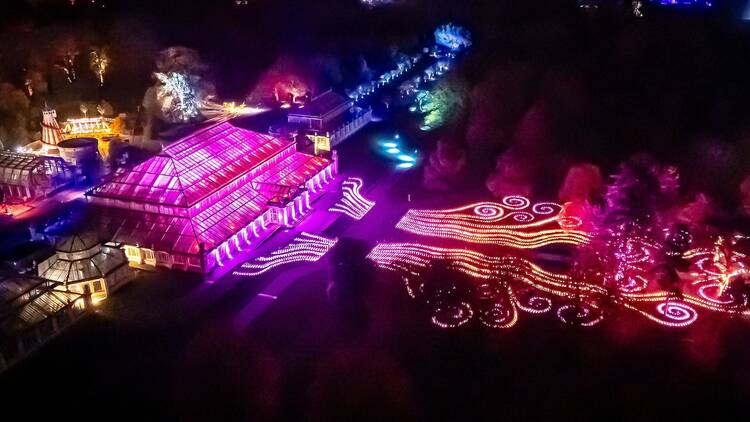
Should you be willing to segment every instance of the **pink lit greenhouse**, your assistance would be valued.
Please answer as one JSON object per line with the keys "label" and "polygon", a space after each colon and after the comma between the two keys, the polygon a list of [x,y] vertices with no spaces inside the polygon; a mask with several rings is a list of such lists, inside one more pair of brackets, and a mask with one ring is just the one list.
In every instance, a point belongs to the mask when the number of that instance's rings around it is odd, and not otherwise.
{"label": "pink lit greenhouse", "polygon": [[88,201],[95,207],[101,230],[112,233],[112,240],[123,245],[129,260],[133,263],[207,273],[266,236],[279,227],[293,225],[309,211],[311,202],[322,192],[322,187],[333,179],[337,171],[337,157],[328,158],[297,152],[296,143],[236,127],[225,122],[202,129],[166,147],[157,155],[87,192]]}

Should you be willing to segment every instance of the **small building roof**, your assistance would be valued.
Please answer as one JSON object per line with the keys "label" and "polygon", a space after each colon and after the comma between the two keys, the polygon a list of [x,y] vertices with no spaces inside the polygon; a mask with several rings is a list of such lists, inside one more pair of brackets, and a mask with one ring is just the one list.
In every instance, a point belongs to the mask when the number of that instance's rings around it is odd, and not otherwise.
{"label": "small building roof", "polygon": [[98,145],[98,141],[96,138],[86,137],[80,137],[76,138],[72,138],[62,141],[58,143],[58,148],[62,149],[69,148],[95,147]]}
{"label": "small building roof", "polygon": [[41,280],[35,278],[22,276],[16,276],[6,277],[0,276],[0,303],[4,304],[4,305],[14,300],[25,292],[31,289],[42,282]]}
{"label": "small building roof", "polygon": [[57,157],[50,157],[27,153],[18,153],[7,151],[2,151],[0,154],[0,168],[8,169],[27,170],[31,170],[40,164],[45,159],[53,160]]}
{"label": "small building roof", "polygon": [[111,180],[93,189],[89,194],[95,196],[172,206],[189,207],[200,201],[207,196],[263,163],[290,146],[290,142],[267,135],[239,128],[225,122],[201,130],[165,147],[161,153],[136,166],[132,169],[116,176]]}
{"label": "small building roof", "polygon": [[39,265],[39,276],[44,279],[64,284],[73,284],[96,279],[105,278],[119,268],[127,264],[127,258],[124,252],[119,248],[105,245],[94,255],[77,259],[68,259],[69,255],[63,253],[59,253],[53,256]]}
{"label": "small building roof", "polygon": [[99,243],[98,237],[93,233],[87,232],[88,233],[78,234],[64,238],[57,243],[55,247],[57,251],[69,253],[85,251],[97,246]]}
{"label": "small building roof", "polygon": [[61,163],[65,162],[59,157],[55,157],[40,155],[29,153],[20,153],[5,151],[0,151],[0,184],[18,184],[20,180],[20,174],[24,174],[26,177],[38,167],[42,166],[47,161],[56,161]]}
{"label": "small building roof", "polygon": [[55,284],[39,278],[15,275],[11,276],[0,276],[0,339],[5,335],[11,335],[44,320],[83,297],[81,294],[70,292],[55,290]]}
{"label": "small building roof", "polygon": [[301,109],[289,113],[290,116],[311,117],[316,117],[321,118],[345,106],[349,106],[353,103],[350,99],[332,90],[329,90],[315,97]]}

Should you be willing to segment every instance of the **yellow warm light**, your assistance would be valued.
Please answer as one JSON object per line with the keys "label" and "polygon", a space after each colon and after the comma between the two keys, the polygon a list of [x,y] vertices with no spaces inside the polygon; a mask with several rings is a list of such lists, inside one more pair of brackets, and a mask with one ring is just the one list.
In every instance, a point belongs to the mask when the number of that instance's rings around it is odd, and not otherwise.
{"label": "yellow warm light", "polygon": [[112,127],[116,119],[100,117],[96,117],[92,118],[80,118],[70,119],[64,122],[62,129],[61,129],[63,136],[67,138],[78,137],[85,135],[96,137],[110,136],[116,134]]}

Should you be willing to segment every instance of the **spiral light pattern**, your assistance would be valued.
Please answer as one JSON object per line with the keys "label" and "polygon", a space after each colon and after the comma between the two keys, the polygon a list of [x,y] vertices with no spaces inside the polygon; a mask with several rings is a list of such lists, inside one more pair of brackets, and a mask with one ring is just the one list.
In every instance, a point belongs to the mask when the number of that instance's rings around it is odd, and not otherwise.
{"label": "spiral light pattern", "polygon": [[[542,314],[551,310],[556,302],[561,302],[556,311],[558,318],[565,323],[591,327],[603,320],[602,303],[607,300],[659,324],[670,327],[687,327],[698,319],[698,309],[723,313],[733,313],[750,316],[750,311],[733,301],[728,301],[686,293],[677,298],[664,291],[650,292],[643,290],[629,291],[625,288],[614,298],[602,285],[575,281],[569,275],[547,271],[522,257],[508,255],[504,256],[492,256],[466,249],[449,249],[414,243],[381,243],[374,248],[368,256],[378,267],[404,274],[407,289],[411,297],[418,299],[425,296],[425,281],[421,276],[436,262],[443,262],[451,269],[467,275],[478,281],[470,294],[463,293],[460,303],[463,308],[468,306],[473,312],[461,312],[461,326],[468,314],[476,315],[482,324],[495,328],[509,328],[516,324],[519,310],[532,314]],[[519,288],[538,292],[544,296],[533,294],[524,294],[528,299],[521,301],[517,292]],[[443,318],[438,318],[439,326],[447,328],[458,324],[448,322]],[[452,300],[447,294],[440,299],[443,307]],[[716,287],[710,284],[704,290]]]}
{"label": "spiral light pattern", "polygon": [[502,199],[500,203],[483,202],[446,210],[409,210],[395,227],[417,235],[452,239],[472,243],[496,245],[515,248],[531,249],[553,244],[581,245],[589,241],[591,235],[579,229],[582,223],[580,218],[562,215],[562,205],[548,202],[533,204],[526,198],[521,196],[509,196]]}

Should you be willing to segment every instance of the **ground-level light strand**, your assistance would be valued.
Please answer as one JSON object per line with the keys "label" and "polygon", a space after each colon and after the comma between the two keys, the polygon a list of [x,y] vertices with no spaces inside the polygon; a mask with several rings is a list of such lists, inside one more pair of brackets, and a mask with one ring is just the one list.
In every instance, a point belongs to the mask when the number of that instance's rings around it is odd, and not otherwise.
{"label": "ground-level light strand", "polygon": [[361,190],[364,182],[359,178],[351,177],[342,182],[342,198],[328,211],[342,213],[356,220],[362,219],[374,206],[375,202],[367,199],[362,195]]}
{"label": "ground-level light strand", "polygon": [[336,238],[331,239],[321,236],[304,232],[293,239],[291,243],[265,256],[261,256],[243,264],[240,270],[232,272],[237,276],[257,276],[277,267],[287,264],[301,262],[316,262],[321,258],[337,243],[338,239]]}

